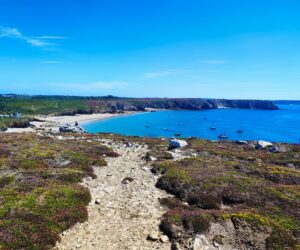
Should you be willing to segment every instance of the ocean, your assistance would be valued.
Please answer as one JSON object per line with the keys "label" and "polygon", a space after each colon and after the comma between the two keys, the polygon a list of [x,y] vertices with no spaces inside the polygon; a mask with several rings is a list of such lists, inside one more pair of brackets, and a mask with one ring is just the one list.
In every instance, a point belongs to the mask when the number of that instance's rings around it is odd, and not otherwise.
{"label": "ocean", "polygon": [[[229,140],[263,140],[275,142],[300,143],[300,105],[294,104],[279,105],[280,110],[258,110],[236,109],[223,109],[199,111],[163,111],[140,113],[126,116],[116,117],[104,120],[85,123],[81,125],[87,132],[94,133],[100,132],[111,133],[134,136],[161,137],[196,137],[213,140],[218,140],[218,136],[222,134],[227,136]],[[241,129],[240,133],[236,132]]]}

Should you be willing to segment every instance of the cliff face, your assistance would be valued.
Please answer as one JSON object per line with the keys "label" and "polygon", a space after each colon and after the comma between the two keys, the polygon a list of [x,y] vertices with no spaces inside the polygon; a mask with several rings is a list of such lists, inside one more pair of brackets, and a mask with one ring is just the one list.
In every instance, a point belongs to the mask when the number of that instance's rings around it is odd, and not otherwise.
{"label": "cliff face", "polygon": [[90,107],[92,112],[106,112],[129,111],[143,111],[147,108],[160,109],[187,110],[203,110],[207,109],[228,108],[256,109],[275,110],[279,108],[270,101],[250,100],[237,100],[215,99],[188,99],[180,98],[176,99],[162,98],[147,98],[145,99],[120,99],[98,100],[91,100],[87,101],[88,106]]}

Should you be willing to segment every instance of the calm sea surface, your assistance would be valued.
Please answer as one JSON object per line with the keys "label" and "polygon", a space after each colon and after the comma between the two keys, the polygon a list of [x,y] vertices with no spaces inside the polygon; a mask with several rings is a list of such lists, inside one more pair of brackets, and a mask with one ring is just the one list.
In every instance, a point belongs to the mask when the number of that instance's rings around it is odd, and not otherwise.
{"label": "calm sea surface", "polygon": [[[157,137],[163,136],[166,137],[174,137],[174,134],[180,134],[182,138],[191,136],[214,140],[218,139],[218,134],[224,134],[228,136],[229,140],[259,140],[259,139],[271,141],[295,143],[300,143],[300,105],[290,104],[292,105],[278,105],[280,110],[271,111],[265,110],[224,109],[201,111],[163,111],[130,115],[128,116],[117,117],[105,120],[92,122],[83,124],[83,128],[90,133],[104,132],[119,133],[117,134]],[[244,131],[244,133],[236,133],[239,129]],[[210,130],[213,126],[217,130]]]}

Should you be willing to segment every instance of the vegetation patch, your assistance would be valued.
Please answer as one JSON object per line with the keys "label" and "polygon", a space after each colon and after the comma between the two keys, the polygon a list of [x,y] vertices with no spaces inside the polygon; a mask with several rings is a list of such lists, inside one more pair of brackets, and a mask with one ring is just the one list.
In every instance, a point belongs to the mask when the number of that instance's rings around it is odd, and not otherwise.
{"label": "vegetation patch", "polygon": [[86,207],[91,199],[89,191],[78,184],[84,177],[91,176],[95,178],[92,166],[102,166],[106,164],[105,157],[117,157],[118,155],[98,141],[98,138],[75,137],[71,140],[60,140],[49,137],[44,137],[33,134],[0,134],[0,154],[3,164],[0,169],[6,174],[0,178],[0,249],[51,249],[59,238],[59,234],[78,222],[84,222],[88,216]]}
{"label": "vegetation patch", "polygon": [[[197,231],[192,222],[194,217],[199,218],[204,217],[208,223],[220,223],[224,220],[230,220],[234,223],[238,221],[243,221],[255,232],[267,227],[271,232],[265,243],[268,249],[295,249],[299,243],[300,223],[300,190],[298,157],[300,150],[298,145],[283,144],[278,146],[284,148],[283,152],[271,153],[266,150],[256,150],[253,145],[239,145],[233,142],[213,142],[195,139],[190,139],[187,150],[194,150],[199,156],[176,161],[166,161],[155,164],[154,169],[162,175],[157,182],[157,186],[173,194],[180,200],[189,203],[188,207],[173,202],[170,210],[163,218],[161,228],[175,241],[181,242],[178,235],[193,236]],[[186,219],[186,215],[192,215],[190,219]],[[199,225],[204,225],[203,219]],[[201,228],[205,231],[206,227]]]}

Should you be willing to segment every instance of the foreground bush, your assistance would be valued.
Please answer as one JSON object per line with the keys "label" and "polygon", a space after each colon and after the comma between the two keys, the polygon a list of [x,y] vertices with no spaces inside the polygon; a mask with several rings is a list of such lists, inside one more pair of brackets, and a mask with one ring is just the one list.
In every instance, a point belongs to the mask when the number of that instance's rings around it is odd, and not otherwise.
{"label": "foreground bush", "polygon": [[[200,232],[206,234],[210,237],[209,226],[216,223],[225,227],[224,231],[229,230],[226,222],[230,222],[236,230],[235,235],[239,235],[239,240],[246,240],[240,243],[242,248],[251,249],[295,249],[299,247],[300,223],[300,147],[296,145],[281,145],[285,151],[278,153],[271,153],[266,150],[256,150],[249,145],[243,146],[230,142],[213,142],[191,139],[187,150],[193,150],[198,156],[175,162],[167,161],[155,165],[155,169],[163,174],[158,181],[157,186],[173,194],[180,200],[188,203],[189,207],[175,206],[176,202],[172,202],[171,210],[164,216],[161,226],[162,230],[174,240],[180,242],[179,238],[193,237]],[[252,232],[252,236],[258,232],[266,238],[252,239],[251,244],[246,242],[249,232]],[[223,234],[225,242],[229,240]]]}
{"label": "foreground bush", "polygon": [[90,176],[96,179],[92,166],[98,167],[106,165],[104,156],[117,157],[117,154],[97,141],[90,138],[88,142],[85,137],[78,138],[74,137],[70,140],[61,140],[29,134],[0,134],[0,169],[2,176],[0,180],[0,249],[49,249],[55,245],[60,233],[78,222],[84,222],[88,216],[86,207],[91,199],[89,191],[77,183],[84,177]]}

